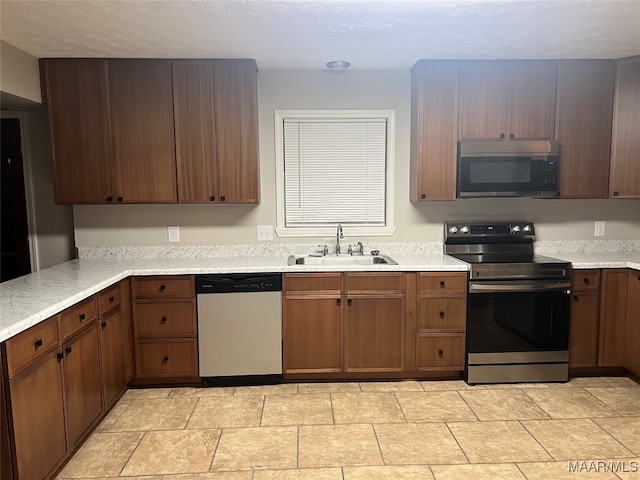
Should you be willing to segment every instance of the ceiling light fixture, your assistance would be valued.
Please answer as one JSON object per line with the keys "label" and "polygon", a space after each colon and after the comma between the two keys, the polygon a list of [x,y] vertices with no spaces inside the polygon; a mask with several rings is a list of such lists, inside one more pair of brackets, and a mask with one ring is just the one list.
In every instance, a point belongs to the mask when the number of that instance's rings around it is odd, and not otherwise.
{"label": "ceiling light fixture", "polygon": [[326,67],[331,70],[339,71],[348,69],[351,65],[351,63],[347,61],[340,60],[338,61],[331,61],[326,63]]}

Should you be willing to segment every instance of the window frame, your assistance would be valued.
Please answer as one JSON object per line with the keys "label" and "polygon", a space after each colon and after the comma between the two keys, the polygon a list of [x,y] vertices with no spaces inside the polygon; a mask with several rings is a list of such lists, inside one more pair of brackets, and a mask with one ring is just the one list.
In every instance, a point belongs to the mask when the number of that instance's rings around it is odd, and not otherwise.
{"label": "window frame", "polygon": [[385,119],[387,124],[386,143],[385,188],[386,188],[385,217],[386,224],[382,226],[351,226],[345,227],[345,234],[349,236],[391,236],[395,233],[394,202],[395,142],[395,110],[275,110],[275,153],[276,175],[276,234],[280,237],[322,237],[336,235],[336,225],[322,227],[318,226],[310,227],[285,227],[285,182],[284,159],[284,119],[320,119],[324,120],[337,119]]}

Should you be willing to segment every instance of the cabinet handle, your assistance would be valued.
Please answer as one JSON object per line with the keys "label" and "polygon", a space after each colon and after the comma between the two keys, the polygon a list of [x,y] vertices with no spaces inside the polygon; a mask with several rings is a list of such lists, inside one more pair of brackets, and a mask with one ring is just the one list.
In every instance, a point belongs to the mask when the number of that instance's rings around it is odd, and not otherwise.
{"label": "cabinet handle", "polygon": [[589,278],[585,278],[587,277],[583,278],[584,285],[585,284],[587,284],[587,286],[590,282]]}
{"label": "cabinet handle", "polygon": [[438,352],[439,357],[443,357],[444,355],[444,353],[442,349],[439,349]]}
{"label": "cabinet handle", "polygon": [[113,197],[112,196],[108,196],[106,199],[107,202],[111,202],[113,201]]}
{"label": "cabinet handle", "polygon": [[80,322],[84,320],[85,320],[86,316],[84,313],[79,315],[79,320]]}
{"label": "cabinet handle", "polygon": [[336,303],[337,305],[341,305],[341,300],[339,297],[337,300],[336,298]]}
{"label": "cabinet handle", "polygon": [[113,303],[115,301],[115,297],[114,296],[110,296],[112,297],[109,297],[109,303]]}
{"label": "cabinet handle", "polygon": [[161,322],[164,323],[168,322],[167,321],[167,317],[165,316],[164,316],[161,318]]}
{"label": "cabinet handle", "polygon": [[119,202],[123,202],[123,198],[124,197],[120,196],[118,198],[117,196],[117,201]]}
{"label": "cabinet handle", "polygon": [[579,301],[579,296],[577,295],[573,295],[573,300],[577,302]]}
{"label": "cabinet handle", "polygon": [[618,191],[614,191],[613,194],[613,196],[619,196],[619,192]]}
{"label": "cabinet handle", "polygon": [[226,199],[226,197],[224,196],[220,196],[220,201],[224,202]]}
{"label": "cabinet handle", "polygon": [[72,351],[72,348],[73,347],[70,346],[66,347],[65,351],[68,356]]}
{"label": "cabinet handle", "polygon": [[101,324],[101,325],[103,329],[107,327],[107,322],[105,321],[104,320]]}
{"label": "cabinet handle", "polygon": [[511,139],[515,139],[515,134],[511,133],[510,132],[509,138]]}
{"label": "cabinet handle", "polygon": [[209,200],[211,201],[215,201],[216,196],[215,198],[215,196],[210,196]]}
{"label": "cabinet handle", "polygon": [[164,284],[161,284],[159,288],[161,292],[162,291],[165,291],[166,287]]}
{"label": "cabinet handle", "polygon": [[444,318],[445,317],[445,313],[444,311],[440,311],[439,314],[440,318]]}
{"label": "cabinet handle", "polygon": [[422,200],[426,199],[426,194],[422,193],[421,195],[421,199],[424,199]]}
{"label": "cabinet handle", "polygon": [[165,363],[169,361],[169,356],[164,356],[162,360],[163,363]]}
{"label": "cabinet handle", "polygon": [[441,288],[444,288],[445,286],[445,281],[440,281],[439,283]]}
{"label": "cabinet handle", "polygon": [[500,139],[504,139],[505,138],[505,134],[504,133],[500,133]]}
{"label": "cabinet handle", "polygon": [[36,350],[41,347],[42,347],[43,343],[42,339],[39,339],[34,342],[34,347]]}
{"label": "cabinet handle", "polygon": [[347,305],[350,306],[352,305],[352,299],[348,299],[347,301]]}
{"label": "cabinet handle", "polygon": [[60,351],[57,355],[57,360],[60,361],[64,358],[64,354],[61,352]]}

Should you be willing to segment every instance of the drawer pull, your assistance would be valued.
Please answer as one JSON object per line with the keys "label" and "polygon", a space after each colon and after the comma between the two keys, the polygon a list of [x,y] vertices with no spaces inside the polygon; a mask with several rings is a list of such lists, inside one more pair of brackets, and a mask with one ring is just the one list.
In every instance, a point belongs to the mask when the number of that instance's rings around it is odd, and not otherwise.
{"label": "drawer pull", "polygon": [[579,296],[577,295],[573,295],[573,300],[577,302],[579,301]]}
{"label": "drawer pull", "polygon": [[161,322],[164,323],[168,322],[167,321],[167,317],[165,316],[164,316],[161,318]]}
{"label": "drawer pull", "polygon": [[68,347],[66,347],[65,351],[68,356],[72,351],[72,347],[70,346]]}
{"label": "drawer pull", "polygon": [[210,196],[209,200],[211,201],[215,201],[215,196]]}
{"label": "drawer pull", "polygon": [[81,321],[85,320],[86,316],[86,314],[82,313],[84,314],[79,315],[79,321]]}
{"label": "drawer pull", "polygon": [[352,305],[352,299],[348,299],[347,301],[347,305],[350,306]]}
{"label": "drawer pull", "polygon": [[444,353],[442,349],[439,349],[438,352],[439,357],[442,358],[444,355]]}
{"label": "drawer pull", "polygon": [[115,297],[114,296],[110,296],[112,297],[109,297],[109,303],[113,303],[115,301]]}
{"label": "drawer pull", "polygon": [[164,356],[162,360],[163,363],[167,363],[169,360],[169,356]]}
{"label": "drawer pull", "polygon": [[336,303],[337,305],[341,305],[341,300],[339,297],[337,300],[336,298]]}
{"label": "drawer pull", "polygon": [[39,339],[34,342],[34,347],[36,350],[40,347],[42,347],[43,343],[42,339]]}
{"label": "drawer pull", "polygon": [[123,202],[123,198],[122,196],[118,196],[117,199],[118,202]]}
{"label": "drawer pull", "polygon": [[161,292],[162,291],[165,291],[166,287],[164,284],[161,284],[159,288]]}
{"label": "drawer pull", "polygon": [[440,311],[439,314],[440,318],[444,318],[445,317],[445,313],[444,311]]}
{"label": "drawer pull", "polygon": [[227,198],[223,195],[224,196],[220,196],[220,201],[224,202],[226,199]]}
{"label": "drawer pull", "polygon": [[589,278],[586,277],[584,278],[583,279],[584,284],[588,285],[590,282]]}
{"label": "drawer pull", "polygon": [[441,288],[444,288],[445,286],[445,281],[440,281],[439,283]]}
{"label": "drawer pull", "polygon": [[107,327],[107,322],[105,321],[104,320],[101,324],[101,325],[103,329]]}
{"label": "drawer pull", "polygon": [[61,352],[60,351],[57,355],[57,360],[60,361],[64,358],[64,354]]}

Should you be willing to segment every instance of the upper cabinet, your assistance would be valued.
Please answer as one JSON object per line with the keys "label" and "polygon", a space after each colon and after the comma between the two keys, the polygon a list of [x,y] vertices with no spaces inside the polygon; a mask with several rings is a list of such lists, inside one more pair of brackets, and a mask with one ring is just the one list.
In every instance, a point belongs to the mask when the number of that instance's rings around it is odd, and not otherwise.
{"label": "upper cabinet", "polygon": [[257,97],[257,68],[254,60],[173,60],[173,94],[175,121],[178,191],[178,202],[185,203],[259,203],[259,173]]}
{"label": "upper cabinet", "polygon": [[616,92],[614,109],[609,196],[613,198],[640,198],[640,129],[638,125],[640,125],[640,57],[635,57],[630,59],[620,60],[617,66]]}
{"label": "upper cabinet", "polygon": [[257,68],[254,60],[222,60],[186,61],[113,59],[109,60],[88,60],[48,59],[42,61],[44,91],[49,110],[55,172],[56,202],[70,204],[129,203],[257,203],[259,199],[257,89]]}
{"label": "upper cabinet", "polygon": [[608,198],[608,188],[615,67],[614,60],[565,60],[558,62],[555,138],[560,144],[559,192],[561,198]]}
{"label": "upper cabinet", "polygon": [[459,94],[459,140],[486,139],[516,139],[551,138],[553,134],[556,72],[557,63],[553,61],[466,61],[460,63]]}
{"label": "upper cabinet", "polygon": [[105,203],[109,197],[113,198],[111,179],[112,171],[110,135],[108,121],[107,82],[107,69],[105,60],[43,60],[42,65],[44,92],[49,108],[50,131],[54,163],[55,185],[55,203],[64,204],[83,203],[90,204]]}

